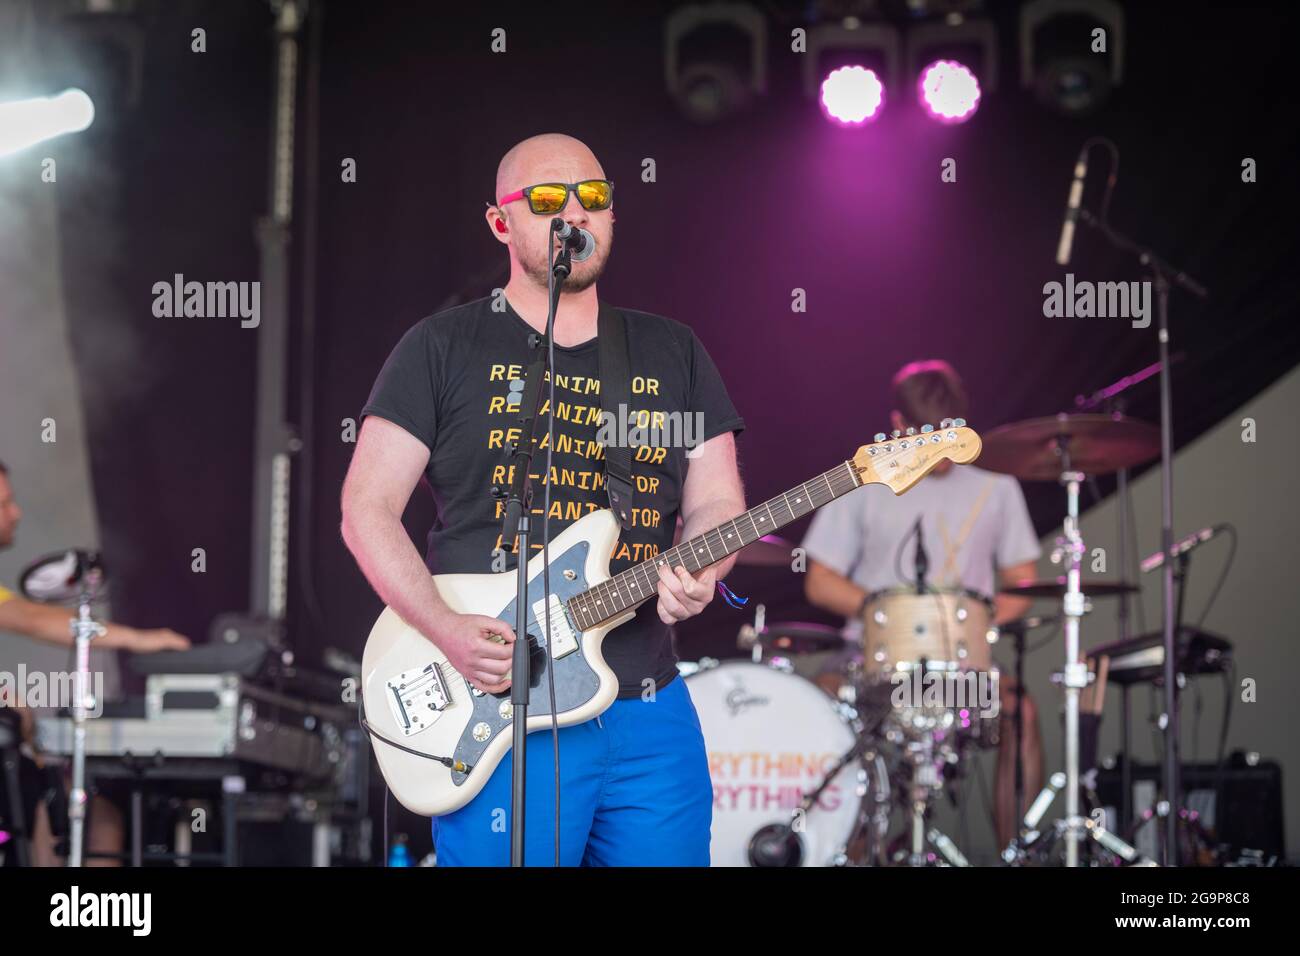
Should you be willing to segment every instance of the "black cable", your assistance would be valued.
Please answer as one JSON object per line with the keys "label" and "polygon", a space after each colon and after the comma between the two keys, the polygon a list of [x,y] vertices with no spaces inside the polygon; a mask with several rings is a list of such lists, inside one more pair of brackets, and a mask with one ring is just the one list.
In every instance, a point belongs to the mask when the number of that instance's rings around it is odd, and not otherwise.
{"label": "black cable", "polygon": [[1106,147],[1111,157],[1111,162],[1098,218],[1102,225],[1109,225],[1109,208],[1117,179],[1119,164],[1119,152],[1115,143],[1107,137],[1095,136],[1085,141],[1081,151],[1085,153],[1096,145],[1102,145]]}
{"label": "black cable", "polygon": [[1233,564],[1237,548],[1238,536],[1234,525],[1224,523],[1223,527],[1230,537],[1230,546],[1228,555],[1218,580],[1213,589],[1205,607],[1195,626],[1199,630],[1202,626],[1215,602]]}
{"label": "black cable", "polygon": [[[1138,560],[1138,537],[1136,515],[1133,503],[1133,496],[1131,490],[1127,496],[1128,526],[1130,533],[1130,546],[1126,550],[1126,555],[1131,555],[1131,560],[1135,562]],[[1138,621],[1138,634],[1146,634],[1145,606],[1139,591],[1137,598],[1133,603]],[[1131,567],[1123,569],[1123,581],[1135,581],[1138,575],[1134,574],[1130,576]]]}
{"label": "black cable", "polygon": [[1031,653],[1035,652],[1045,646],[1056,641],[1060,633],[1063,621],[1058,617],[1054,628],[1049,635],[1030,647],[1027,647],[1024,653],[1026,656]]}
{"label": "black cable", "polygon": [[1224,712],[1221,724],[1219,746],[1214,777],[1216,832],[1221,833],[1224,806],[1223,797],[1223,778],[1227,756],[1227,741],[1237,682],[1235,659],[1231,664],[1229,670],[1223,672],[1224,688]]}
{"label": "black cable", "polygon": [[894,560],[894,568],[898,581],[905,586],[916,583],[913,581],[909,581],[907,577],[903,572],[901,562],[902,554],[908,540],[916,535],[918,530],[918,525],[914,522],[909,530],[900,541],[895,551]]}
{"label": "black cable", "polygon": [[[544,487],[544,505],[542,526],[543,590],[543,605],[548,684],[551,716],[555,805],[554,832],[555,864],[557,868],[561,865],[560,840],[561,825],[560,764],[554,673],[555,658],[552,648],[553,633],[550,622],[549,551],[549,522],[552,460],[554,443],[555,389],[556,372],[554,346],[554,325],[558,323],[558,298],[554,290],[555,276],[554,272],[555,250],[554,236],[550,236],[550,266],[548,284],[548,298],[554,305],[555,319],[547,337],[549,375],[548,396],[546,467],[543,475]],[[552,232],[557,231],[552,220]],[[520,560],[527,560],[526,554]]]}

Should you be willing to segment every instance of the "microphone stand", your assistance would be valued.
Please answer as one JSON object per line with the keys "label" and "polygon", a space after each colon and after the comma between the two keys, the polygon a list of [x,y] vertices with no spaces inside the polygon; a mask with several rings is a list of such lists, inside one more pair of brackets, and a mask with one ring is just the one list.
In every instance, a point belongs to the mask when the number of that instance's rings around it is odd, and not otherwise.
{"label": "microphone stand", "polygon": [[[544,381],[549,370],[549,343],[552,336],[560,291],[571,270],[571,248],[562,242],[552,267],[546,333],[540,337],[533,333],[529,339],[534,355],[525,376],[518,423],[519,439],[511,445],[511,479],[508,491],[493,488],[494,497],[505,500],[502,543],[516,541],[517,570],[516,620],[511,672],[512,772],[511,866],[524,866],[526,773],[526,725],[530,700],[531,666],[528,632],[528,565],[532,490],[529,475],[533,454],[535,425],[540,409]],[[549,638],[540,642],[549,655]],[[557,219],[552,221],[552,232],[563,222]]]}
{"label": "microphone stand", "polygon": [[[1085,397],[1081,395],[1076,398],[1076,409],[1081,412],[1095,411],[1101,409],[1108,413],[1124,414],[1126,410],[1125,392],[1160,372],[1160,363],[1156,362]],[[1128,553],[1128,543],[1133,530],[1128,526],[1131,509],[1131,493],[1129,485],[1129,468],[1120,468],[1117,473],[1116,499],[1118,504],[1118,561],[1121,581],[1130,582],[1131,557]],[[1121,715],[1121,795],[1118,817],[1120,830],[1126,829],[1132,817],[1132,771],[1129,748],[1129,685],[1123,687]],[[1118,640],[1125,643],[1129,638],[1129,594],[1125,592],[1118,596]],[[1181,353],[1170,361],[1175,362],[1181,357]]]}
{"label": "microphone stand", "polygon": [[1157,297],[1158,342],[1160,372],[1162,524],[1161,533],[1162,549],[1166,556],[1162,571],[1162,586],[1165,706],[1163,729],[1165,739],[1163,786],[1165,800],[1171,808],[1165,819],[1166,832],[1162,865],[1178,866],[1178,837],[1177,828],[1180,785],[1178,692],[1176,681],[1176,625],[1173,540],[1172,441],[1172,409],[1169,348],[1168,301],[1171,284],[1176,284],[1200,298],[1208,297],[1208,291],[1195,280],[1160,257],[1152,250],[1119,233],[1085,209],[1079,209],[1079,219],[1097,230],[1116,248],[1134,255],[1152,274]]}

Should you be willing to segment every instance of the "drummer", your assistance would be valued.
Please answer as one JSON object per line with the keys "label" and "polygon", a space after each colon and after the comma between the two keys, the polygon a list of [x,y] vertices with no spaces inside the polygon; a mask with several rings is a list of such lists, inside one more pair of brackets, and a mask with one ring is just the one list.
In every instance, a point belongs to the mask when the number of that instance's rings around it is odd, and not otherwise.
{"label": "drummer", "polygon": [[[58,866],[65,862],[55,851],[55,838],[47,804],[41,797],[50,777],[33,745],[33,713],[8,697],[12,688],[8,683],[0,693],[0,710],[17,716],[24,742],[19,768],[19,784],[24,804],[25,818],[30,824],[33,863],[38,866]],[[75,614],[70,610],[31,602],[0,585],[0,631],[16,633],[38,641],[67,646],[73,643],[70,623]],[[97,794],[89,800],[88,865],[114,865],[92,854],[119,854],[124,847],[124,832],[121,812],[105,798]],[[138,653],[185,649],[191,645],[188,638],[169,629],[141,629],[106,621],[104,634],[95,640],[96,646]],[[22,512],[15,498],[6,465],[0,461],[0,551],[12,546]],[[0,784],[0,805],[7,804],[5,788]]]}
{"label": "drummer", "polygon": [[[916,525],[918,517],[929,565],[926,581],[929,587],[963,589],[991,597],[1002,586],[1033,578],[1041,552],[1019,484],[1014,478],[946,460],[904,495],[895,496],[886,485],[867,484],[818,510],[803,544],[808,560],[804,591],[810,603],[846,618],[845,638],[861,646],[863,614],[872,592],[916,584]],[[915,361],[901,368],[892,380],[893,428],[901,431],[968,415],[965,387],[953,366],[942,360]],[[995,788],[995,828],[1000,846],[1015,836],[1019,816],[1014,805],[1014,739],[1012,681],[1003,675],[999,683],[1002,721]],[[1025,802],[1037,795],[1043,780],[1042,746],[1034,701],[1025,694],[1023,763]],[[1032,603],[1028,599],[996,595],[995,624],[1021,617]],[[835,694],[841,663],[823,673],[817,682]]]}

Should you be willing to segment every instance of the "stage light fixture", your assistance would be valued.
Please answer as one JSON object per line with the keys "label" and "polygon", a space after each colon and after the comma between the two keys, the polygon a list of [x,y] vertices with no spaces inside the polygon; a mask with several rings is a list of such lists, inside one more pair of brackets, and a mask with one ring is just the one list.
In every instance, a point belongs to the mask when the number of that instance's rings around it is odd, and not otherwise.
{"label": "stage light fixture", "polygon": [[43,141],[62,135],[83,130],[90,126],[94,118],[94,106],[89,96],[81,89],[68,89],[54,96],[29,98],[0,103],[0,156],[11,154]]}
{"label": "stage light fixture", "polygon": [[909,76],[917,77],[918,100],[928,116],[940,122],[953,123],[968,121],[978,108],[981,98],[997,91],[999,63],[996,29],[990,21],[966,15],[978,11],[979,4],[964,3],[960,12],[951,4],[936,6],[949,8],[942,18],[916,23],[908,27],[906,38],[906,69]]}
{"label": "stage light fixture", "polygon": [[842,126],[860,126],[878,117],[882,111],[887,98],[886,89],[898,89],[901,46],[898,30],[887,24],[865,23],[851,16],[840,23],[820,23],[808,29],[806,52],[803,56],[803,82],[805,95],[818,100],[824,115]]}
{"label": "stage light fixture", "polygon": [[766,53],[767,29],[764,15],[750,5],[735,3],[684,6],[670,14],[665,23],[665,78],[668,91],[685,117],[698,124],[713,124],[746,110],[766,88]]}
{"label": "stage light fixture", "polygon": [[927,114],[938,121],[948,123],[960,123],[970,118],[977,110],[981,94],[980,84],[973,71],[960,62],[949,60],[939,60],[927,66],[921,73],[918,83],[918,97]]}
{"label": "stage light fixture", "polygon": [[829,118],[845,126],[855,126],[872,120],[878,116],[884,102],[884,87],[875,71],[861,66],[845,66],[831,71],[821,85],[820,99],[823,110]]}
{"label": "stage light fixture", "polygon": [[[1125,43],[1125,22],[1122,7],[1113,0],[1030,0],[1020,10],[1020,36],[1021,86],[1033,91],[1041,103],[1066,116],[1083,116],[1094,112],[1104,104],[1122,81]],[[1105,52],[1094,52],[1094,30],[1105,30]]]}

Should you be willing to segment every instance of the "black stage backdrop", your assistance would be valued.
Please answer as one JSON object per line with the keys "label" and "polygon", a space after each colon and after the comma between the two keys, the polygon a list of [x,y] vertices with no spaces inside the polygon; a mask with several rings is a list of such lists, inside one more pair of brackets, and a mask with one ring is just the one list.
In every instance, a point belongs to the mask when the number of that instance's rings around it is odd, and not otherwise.
{"label": "black stage backdrop", "polygon": [[[319,37],[319,151],[301,146],[297,217],[295,287],[292,391],[309,453],[296,516],[292,620],[295,646],[310,660],[326,645],[359,652],[379,605],[339,540],[337,497],[353,445],[342,441],[343,420],[357,415],[383,359],[407,326],[451,300],[483,296],[505,281],[505,258],[481,218],[501,153],[525,135],[563,130],[587,141],[617,184],[618,236],[602,297],[691,323],[713,354],[749,426],[740,447],[749,498],[758,502],[846,457],[887,423],[887,381],[899,364],[919,357],[948,357],[966,376],[977,429],[1069,408],[1075,398],[1156,360],[1155,328],[1133,330],[1125,319],[1044,319],[1042,284],[1063,277],[1053,258],[1072,162],[1088,135],[1109,135],[1123,152],[1111,220],[1202,280],[1214,295],[1206,304],[1177,293],[1172,302],[1177,444],[1189,441],[1300,361],[1295,256],[1297,105],[1287,50],[1296,24],[1284,6],[1129,3],[1125,83],[1099,115],[1075,121],[1050,114],[1016,83],[1016,5],[994,5],[1002,51],[1002,85],[967,125],[940,127],[897,100],[869,130],[833,128],[802,95],[787,32],[801,21],[770,4],[770,88],[756,111],[713,127],[694,127],[679,115],[663,89],[663,6],[614,4],[579,7],[326,2]],[[59,155],[88,174],[62,192],[63,265],[76,353],[84,377],[96,495],[120,618],[204,634],[214,613],[246,606],[256,334],[232,320],[154,318],[151,286],[176,274],[206,282],[257,279],[256,219],[266,208],[272,51],[269,5],[243,1],[140,4],[147,40],[140,109],[69,139]],[[1098,281],[1141,279],[1139,267],[1082,232],[1071,272]],[[1040,532],[1059,522],[1061,490],[1049,485],[1026,488]],[[1155,380],[1135,391],[1131,414],[1157,421]],[[407,515],[421,536],[433,513],[426,494]],[[1087,203],[1098,201],[1105,159],[1096,152]],[[190,30],[207,30],[208,53],[190,52]],[[319,177],[316,229],[309,222],[311,173]],[[1258,183],[1240,181],[1244,157],[1258,161]],[[491,30],[506,29],[507,53],[490,52]],[[206,549],[207,573],[189,571],[194,547]],[[957,159],[957,182],[940,182],[940,163]],[[314,372],[312,400],[300,402],[303,369]],[[806,289],[807,313],[791,312],[793,289]],[[357,161],[355,184],[339,175],[346,157]],[[645,159],[655,160],[657,182],[641,180]],[[315,268],[304,270],[302,256],[315,241]]]}

